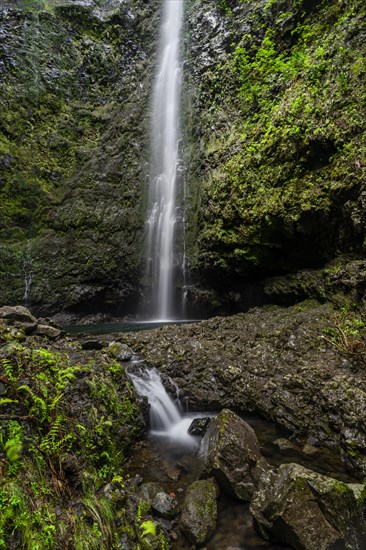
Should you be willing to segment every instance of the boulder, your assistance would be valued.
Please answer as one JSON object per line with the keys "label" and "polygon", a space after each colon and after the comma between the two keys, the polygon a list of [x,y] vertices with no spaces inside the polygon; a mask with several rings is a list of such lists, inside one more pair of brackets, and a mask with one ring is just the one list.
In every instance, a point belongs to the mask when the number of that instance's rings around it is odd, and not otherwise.
{"label": "boulder", "polygon": [[180,529],[189,541],[195,545],[202,545],[208,540],[215,530],[217,518],[217,489],[214,482],[209,480],[199,480],[191,484],[188,488],[185,499],[183,503],[180,521]]}
{"label": "boulder", "polygon": [[206,478],[214,476],[223,490],[232,496],[244,500],[250,500],[257,487],[260,477],[270,468],[260,452],[259,443],[253,429],[235,413],[225,408],[216,418],[212,420],[198,450],[196,461],[196,470],[200,478]]}
{"label": "boulder", "polygon": [[143,483],[141,486],[141,490],[143,494],[144,498],[144,500],[150,504],[151,504],[155,497],[158,493],[164,492],[163,488],[159,483],[155,482],[146,482],[148,483]]}
{"label": "boulder", "polygon": [[206,432],[208,428],[211,421],[211,417],[206,417],[202,418],[197,418],[193,420],[189,428],[188,429],[188,433],[194,436],[203,436]]}
{"label": "boulder", "polygon": [[172,496],[162,491],[157,493],[153,499],[152,504],[152,510],[158,515],[164,518],[171,518],[176,516],[179,512],[179,508],[177,500]]}
{"label": "boulder", "polygon": [[296,550],[344,550],[348,548],[354,550],[364,550],[366,538],[366,525],[363,514],[363,504],[366,492],[362,485],[349,485],[329,477],[311,471],[300,465],[293,463],[283,465],[276,471],[270,471],[263,475],[250,507],[258,531],[266,539],[291,545]]}
{"label": "boulder", "polygon": [[49,325],[45,325],[39,324],[37,326],[36,332],[38,335],[45,336],[51,339],[55,339],[59,337],[62,333],[62,330],[59,329],[55,327]]}
{"label": "boulder", "polygon": [[128,361],[132,358],[133,354],[133,352],[131,348],[125,344],[124,344],[117,342],[111,342],[108,347],[108,354],[113,357],[119,360],[120,361]]}
{"label": "boulder", "polygon": [[28,309],[22,306],[4,306],[0,308],[0,318],[8,321],[12,321],[20,323],[24,323],[28,325],[33,325],[37,323],[36,318],[32,315]]}

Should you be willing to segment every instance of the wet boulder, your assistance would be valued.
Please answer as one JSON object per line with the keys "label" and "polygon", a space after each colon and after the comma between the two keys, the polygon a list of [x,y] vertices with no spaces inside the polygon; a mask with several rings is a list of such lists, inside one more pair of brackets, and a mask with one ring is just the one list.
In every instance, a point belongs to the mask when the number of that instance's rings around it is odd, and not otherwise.
{"label": "wet boulder", "polygon": [[50,339],[56,339],[61,336],[62,332],[63,331],[59,329],[50,325],[48,325],[38,324],[37,327],[36,332],[38,335],[45,336]]}
{"label": "wet boulder", "polygon": [[108,348],[108,353],[111,357],[115,358],[120,361],[128,361],[132,358],[133,354],[133,352],[130,347],[125,344],[117,342],[110,342]]}
{"label": "wet boulder", "polygon": [[194,419],[188,429],[188,433],[191,435],[196,436],[200,436],[202,437],[206,432],[208,428],[212,418],[210,417],[204,417],[202,418],[198,418]]}
{"label": "wet boulder", "polygon": [[21,327],[25,334],[32,334],[37,327],[37,319],[32,315],[28,309],[22,306],[4,306],[0,308],[0,320],[4,320],[5,322],[16,326]]}
{"label": "wet boulder", "polygon": [[172,496],[162,491],[156,494],[152,501],[152,510],[158,515],[162,517],[167,519],[175,517],[179,512],[179,506],[177,500]]}
{"label": "wet boulder", "polygon": [[253,429],[235,413],[225,408],[211,423],[201,443],[197,454],[196,469],[200,478],[206,478],[214,476],[222,489],[230,495],[243,500],[250,500],[257,487],[260,477],[268,470],[269,466],[260,451],[259,443]]}
{"label": "wet boulder", "polygon": [[311,471],[300,465],[293,463],[283,465],[276,471],[270,471],[263,475],[257,491],[252,501],[250,509],[259,533],[266,539],[291,545],[296,550],[343,550],[347,548],[354,550],[365,550],[366,528],[363,512],[363,503],[366,496],[366,492],[363,486],[349,485],[329,477]]}
{"label": "wet boulder", "polygon": [[180,521],[180,529],[189,541],[195,545],[202,545],[208,540],[215,530],[217,519],[217,488],[214,482],[209,480],[200,480],[194,482],[189,486],[183,503]]}

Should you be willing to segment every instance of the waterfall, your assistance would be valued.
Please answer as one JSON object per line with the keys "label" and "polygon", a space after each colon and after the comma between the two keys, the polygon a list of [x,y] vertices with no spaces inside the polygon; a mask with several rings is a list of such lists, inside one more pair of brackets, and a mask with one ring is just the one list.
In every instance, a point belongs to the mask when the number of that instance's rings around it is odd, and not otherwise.
{"label": "waterfall", "polygon": [[152,156],[150,170],[149,193],[149,207],[147,222],[146,281],[151,290],[152,316],[157,319],[166,320],[173,318],[177,313],[175,305],[177,301],[175,282],[182,268],[175,259],[175,244],[178,226],[181,222],[177,203],[180,156],[179,152],[180,126],[181,71],[180,66],[180,39],[183,16],[183,0],[165,0],[160,40],[157,72],[154,86],[152,112],[151,147]]}
{"label": "waterfall", "polygon": [[179,401],[175,402],[168,394],[163,385],[159,373],[154,369],[142,371],[138,374],[127,373],[134,384],[136,390],[139,394],[147,397],[150,407],[150,417],[151,435],[156,438],[162,438],[168,440],[173,443],[185,447],[194,448],[198,446],[197,439],[188,433],[188,429],[193,419],[202,416],[202,414],[187,415],[183,414]]}
{"label": "waterfall", "polygon": [[23,262],[24,288],[23,302],[27,308],[29,304],[29,298],[30,290],[32,282],[32,261],[30,251],[30,242],[28,239]]}

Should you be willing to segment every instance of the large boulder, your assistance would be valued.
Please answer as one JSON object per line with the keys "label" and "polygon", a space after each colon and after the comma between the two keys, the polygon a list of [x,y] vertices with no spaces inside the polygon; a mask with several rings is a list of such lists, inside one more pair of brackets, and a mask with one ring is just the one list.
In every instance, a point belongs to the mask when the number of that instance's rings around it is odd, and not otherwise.
{"label": "large boulder", "polygon": [[284,464],[276,471],[269,471],[262,478],[250,507],[257,529],[264,538],[277,542],[289,543],[295,550],[364,550],[366,538],[366,524],[364,520],[363,509],[366,492],[362,485],[349,485],[329,477],[311,471],[298,464]]}
{"label": "large boulder", "polygon": [[263,473],[268,470],[269,466],[260,452],[259,443],[253,429],[235,413],[225,408],[210,424],[197,453],[197,472],[200,478],[206,478],[214,476],[223,490],[230,495],[243,500],[250,500]]}
{"label": "large boulder", "polygon": [[28,309],[22,306],[18,305],[19,306],[4,306],[0,308],[0,319],[4,320],[9,321],[28,324],[36,324],[37,322],[36,318],[32,315]]}
{"label": "large boulder", "polygon": [[182,511],[180,521],[180,529],[187,539],[195,545],[202,545],[208,540],[215,530],[217,518],[217,488],[214,482],[209,480],[199,480],[191,484],[188,488],[184,502],[182,507]]}

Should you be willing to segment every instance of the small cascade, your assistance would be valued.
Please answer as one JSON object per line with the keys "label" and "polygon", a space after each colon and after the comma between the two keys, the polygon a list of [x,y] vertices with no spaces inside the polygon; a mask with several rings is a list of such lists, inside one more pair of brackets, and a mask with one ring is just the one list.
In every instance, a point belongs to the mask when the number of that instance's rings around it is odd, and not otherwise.
{"label": "small cascade", "polygon": [[23,301],[26,308],[29,304],[29,297],[32,280],[32,261],[30,251],[30,243],[28,240],[26,248],[23,263],[24,287]]}
{"label": "small cascade", "polygon": [[194,449],[198,446],[197,438],[193,437],[188,433],[188,429],[193,419],[202,416],[198,414],[183,414],[179,399],[176,403],[166,391],[162,383],[159,373],[154,369],[142,371],[138,374],[129,373],[129,376],[133,383],[137,392],[141,395],[147,397],[150,407],[150,420],[151,430],[150,435],[154,438],[163,438],[177,445]]}

